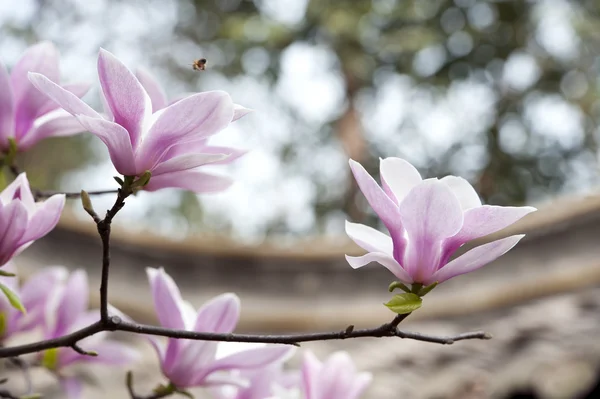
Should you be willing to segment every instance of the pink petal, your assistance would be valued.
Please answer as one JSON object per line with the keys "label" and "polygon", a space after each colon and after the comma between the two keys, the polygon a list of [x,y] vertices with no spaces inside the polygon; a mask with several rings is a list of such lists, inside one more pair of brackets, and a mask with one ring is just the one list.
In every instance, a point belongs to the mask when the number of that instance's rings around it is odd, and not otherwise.
{"label": "pink petal", "polygon": [[31,218],[29,222],[27,230],[19,242],[19,245],[23,245],[31,241],[39,239],[47,234],[56,227],[65,204],[65,194],[56,194],[46,200],[41,204]]}
{"label": "pink petal", "polygon": [[100,115],[74,94],[64,89],[41,74],[31,72],[28,75],[30,81],[42,94],[47,96],[60,105],[60,107],[73,115],[84,115],[93,118],[101,118]]}
{"label": "pink petal", "polygon": [[198,193],[210,193],[223,191],[231,186],[232,182],[230,178],[199,172],[195,170],[187,170],[164,174],[151,178],[149,183],[144,189],[148,191],[155,191],[164,188],[179,188],[189,190]]}
{"label": "pink petal", "polygon": [[442,257],[442,242],[446,239],[455,235],[463,225],[463,211],[457,198],[447,185],[435,179],[429,179],[412,189],[400,205],[400,212],[408,238],[408,243],[405,254],[403,266],[416,282],[422,282],[428,279],[437,269]]}
{"label": "pink petal", "polygon": [[140,143],[144,120],[151,115],[151,105],[150,98],[141,84],[127,67],[111,53],[101,48],[98,57],[98,72],[104,96],[114,118],[114,122],[124,127],[129,134],[132,148],[136,148]]}
{"label": "pink petal", "polygon": [[68,272],[66,268],[59,266],[54,267],[48,267],[35,274],[24,283],[21,289],[21,299],[27,311],[27,315],[19,321],[21,330],[28,330],[37,326],[44,322],[44,314],[50,295],[68,276]]}
{"label": "pink petal", "polygon": [[351,399],[356,399],[360,398],[371,383],[373,379],[372,373],[363,372],[357,374],[354,379],[346,394],[346,398]]}
{"label": "pink petal", "polygon": [[278,361],[288,355],[289,349],[286,345],[275,345],[273,344],[258,348],[250,349],[233,354],[217,360],[210,366],[210,373],[221,370],[253,369],[265,367],[270,364]]}
{"label": "pink petal", "polygon": [[233,332],[238,322],[240,314],[240,299],[236,294],[226,293],[218,296],[206,303],[199,309],[196,320],[194,330],[205,332],[228,333]]}
{"label": "pink petal", "polygon": [[18,147],[20,151],[26,151],[42,140],[51,137],[62,137],[74,135],[85,131],[85,129],[77,119],[77,118],[65,112],[63,115],[59,114],[49,119],[42,120],[43,117],[36,120],[32,129],[25,134],[18,142]]}
{"label": "pink petal", "polygon": [[163,89],[159,83],[155,78],[149,71],[144,68],[138,68],[136,71],[136,76],[138,80],[148,94],[150,98],[152,105],[152,111],[153,113],[161,109],[166,108],[168,104],[166,95]]}
{"label": "pink petal", "polygon": [[158,337],[152,336],[146,336],[146,337],[156,352],[158,357],[159,357],[159,361],[162,365],[164,363],[165,353],[165,348],[161,341],[160,341]]}
{"label": "pink petal", "polygon": [[249,387],[249,381],[239,376],[230,374],[211,374],[205,378],[202,382],[202,386],[206,387],[223,386],[233,386],[238,387],[243,389]]}
{"label": "pink petal", "polygon": [[221,91],[211,91],[213,92],[200,93],[189,96],[164,109],[150,128],[136,156],[140,163],[148,170],[152,170],[174,144],[199,140],[210,136],[227,127],[233,116],[233,104],[229,95]]}
{"label": "pink petal", "polygon": [[362,165],[352,160],[349,160],[350,166],[359,187],[362,192],[371,206],[389,230],[397,230],[397,226],[399,222],[399,214],[397,206],[395,204],[368,173]]}
{"label": "pink petal", "polygon": [[323,366],[323,365],[312,352],[307,350],[304,354],[301,371],[305,396],[305,399],[320,399],[318,395],[318,383],[319,375]]}
{"label": "pink petal", "polygon": [[237,104],[234,104],[234,110],[233,117],[231,121],[232,122],[233,122],[254,111]]}
{"label": "pink petal", "polygon": [[181,387],[189,387],[197,385],[201,385],[200,381],[202,381],[210,371],[209,366],[214,360],[218,344],[215,342],[201,341],[179,340],[181,342],[170,342],[165,357],[165,361],[163,365],[164,372],[172,382]]}
{"label": "pink petal", "polygon": [[[89,348],[89,350],[93,350],[97,352],[99,356],[95,357],[85,356],[85,362],[90,363],[110,365],[121,366],[125,366],[134,362],[140,358],[140,353],[129,345],[118,342],[106,340],[96,344]],[[86,346],[83,342],[81,346]]]}
{"label": "pink petal", "polygon": [[317,389],[320,398],[334,398],[355,399],[347,396],[347,391],[351,388],[357,373],[354,364],[348,354],[344,352],[336,352],[327,359],[317,377],[319,385]]}
{"label": "pink petal", "polygon": [[6,205],[2,206],[0,209],[0,266],[1,266],[8,262],[18,248],[18,244],[26,230],[27,226],[28,218],[26,209],[20,201],[14,201]]}
{"label": "pink petal", "polygon": [[440,283],[456,276],[476,270],[496,259],[514,247],[525,235],[516,235],[482,245],[477,247],[469,251],[445,265],[435,273],[428,279],[422,282],[427,285],[436,282]]}
{"label": "pink petal", "polygon": [[18,137],[28,131],[36,118],[41,115],[44,108],[47,108],[48,100],[45,96],[41,96],[37,89],[28,81],[27,74],[33,72],[43,74],[49,79],[56,82],[59,80],[58,57],[58,50],[49,42],[42,42],[28,48],[22,57],[13,68],[11,74],[11,82],[13,91],[15,107],[15,131]]}
{"label": "pink petal", "polygon": [[4,66],[0,61],[0,146],[4,149],[8,148],[8,137],[14,137],[14,125],[15,119],[13,94],[8,73]]}
{"label": "pink petal", "polygon": [[382,184],[383,187],[388,196],[394,200],[396,204],[399,204],[406,196],[411,189],[419,184],[422,180],[421,176],[415,167],[403,159],[399,158],[390,157],[380,160],[380,172]]}
{"label": "pink petal", "polygon": [[407,272],[394,258],[387,254],[380,252],[371,252],[359,257],[356,257],[345,255],[347,261],[352,268],[356,269],[366,265],[372,262],[377,262],[388,269],[391,272],[401,281],[410,284],[413,282],[413,278]]}
{"label": "pink petal", "polygon": [[180,292],[176,284],[170,276],[161,268],[158,269],[148,268],[146,270],[148,276],[154,302],[154,306],[161,326],[174,329],[185,329],[185,322],[180,307],[180,303],[182,300]]}
{"label": "pink petal", "polygon": [[66,377],[60,378],[60,383],[61,387],[65,394],[67,399],[80,399],[83,391],[83,384],[81,380],[77,377]]}
{"label": "pink petal", "polygon": [[35,201],[31,192],[30,186],[25,172],[18,175],[0,194],[0,200],[4,205],[12,202],[15,196],[20,199],[23,205],[28,212],[30,214],[34,212],[36,208]]}
{"label": "pink petal", "polygon": [[71,275],[67,282],[63,292],[62,298],[56,310],[56,325],[54,334],[61,335],[69,331],[71,326],[76,322],[79,317],[87,311],[89,300],[89,290],[87,274],[84,270],[75,270]]}
{"label": "pink petal", "polygon": [[[64,89],[72,93],[79,98],[83,97],[89,90],[91,84],[79,82],[81,83],[76,83],[61,85]],[[60,107],[56,102],[52,101],[48,101],[41,107],[39,111],[39,115],[43,115],[56,109]]]}
{"label": "pink petal", "polygon": [[463,178],[455,176],[447,176],[443,178],[440,181],[448,185],[457,197],[460,203],[463,210],[471,209],[472,208],[481,206],[481,201],[478,195],[472,186],[468,181]]}
{"label": "pink petal", "polygon": [[84,116],[78,116],[77,118],[81,125],[99,138],[104,142],[108,149],[111,160],[118,172],[124,175],[135,176],[144,172],[146,170],[138,171],[136,168],[133,151],[128,132],[121,126],[115,123],[103,119]]}
{"label": "pink petal", "polygon": [[228,154],[227,158],[214,163],[215,165],[220,164],[228,164],[239,158],[248,152],[247,151],[228,147],[214,146],[207,146],[207,139],[202,139],[196,141],[183,143],[172,146],[163,158],[163,162],[177,156],[189,154]]}
{"label": "pink petal", "polygon": [[393,252],[393,243],[391,238],[385,234],[380,232],[377,230],[365,225],[357,223],[352,223],[346,220],[345,227],[346,233],[354,242],[362,248],[370,252],[381,252],[392,256]]}
{"label": "pink petal", "polygon": [[477,238],[485,236],[501,230],[513,224],[528,214],[537,210],[536,208],[527,206],[521,207],[508,207],[487,205],[469,209],[464,214],[464,221],[463,226],[459,233],[451,239],[461,241],[461,244]]}
{"label": "pink petal", "polygon": [[201,154],[190,154],[178,156],[161,163],[152,171],[152,176],[153,178],[162,174],[169,173],[191,169],[208,164],[212,164],[228,157],[224,154]]}

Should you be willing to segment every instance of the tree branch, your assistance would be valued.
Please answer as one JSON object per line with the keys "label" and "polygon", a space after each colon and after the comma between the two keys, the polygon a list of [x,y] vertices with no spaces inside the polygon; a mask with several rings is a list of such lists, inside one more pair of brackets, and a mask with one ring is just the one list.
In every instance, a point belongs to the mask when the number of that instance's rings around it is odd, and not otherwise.
{"label": "tree branch", "polygon": [[298,345],[303,342],[348,339],[367,337],[391,337],[443,344],[452,344],[457,341],[468,339],[490,339],[492,336],[482,331],[471,332],[445,337],[400,331],[397,326],[410,314],[396,315],[391,322],[385,323],[378,327],[367,329],[355,329],[352,325],[341,331],[278,335],[245,334],[201,332],[171,329],[126,321],[116,316],[110,316],[108,312],[108,289],[110,262],[110,236],[112,220],[125,204],[125,199],[132,194],[131,183],[126,182],[118,192],[117,198],[112,208],[107,211],[105,216],[102,220],[92,211],[102,243],[103,249],[100,294],[100,320],[90,325],[65,336],[18,346],[0,348],[0,358],[13,357],[25,354],[39,352],[52,348],[69,347],[83,355],[96,355],[92,352],[87,352],[78,346],[78,341],[103,331],[119,331],[181,339],[212,341]]}
{"label": "tree branch", "polygon": [[[71,199],[79,198],[82,194],[79,192],[65,192],[49,190],[33,190],[34,197],[39,200],[39,199],[43,199],[48,198],[56,194],[64,194],[66,198]],[[119,189],[112,189],[110,190],[106,190],[90,191],[86,192],[91,196],[99,195],[112,194],[118,193]]]}

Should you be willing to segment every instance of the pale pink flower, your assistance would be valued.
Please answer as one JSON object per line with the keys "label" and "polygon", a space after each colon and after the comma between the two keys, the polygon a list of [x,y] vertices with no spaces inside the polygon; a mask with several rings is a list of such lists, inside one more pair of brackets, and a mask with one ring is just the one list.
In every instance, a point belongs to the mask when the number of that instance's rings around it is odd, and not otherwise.
{"label": "pale pink flower", "polygon": [[20,253],[34,241],[48,234],[57,225],[65,203],[65,197],[62,193],[55,195],[42,202],[35,203],[26,175],[22,173],[0,193],[0,238],[0,266],[4,265],[13,257]]}
{"label": "pale pink flower", "polygon": [[358,399],[368,386],[372,379],[372,374],[365,372],[358,372],[350,356],[345,352],[337,352],[333,354],[324,362],[319,361],[311,351],[305,351],[302,367],[302,380],[304,395],[304,399]]}
{"label": "pale pink flower", "polygon": [[[41,140],[47,138],[74,135],[85,130],[77,120],[62,109],[54,102],[39,92],[28,79],[27,72],[35,72],[43,74],[53,81],[58,83],[60,78],[58,52],[51,42],[42,42],[28,48],[20,59],[14,66],[9,76],[3,63],[0,60],[0,151],[7,152],[9,148],[9,138],[13,138],[16,142],[18,151],[25,151]],[[83,96],[89,89],[89,84],[78,83],[64,85],[62,90],[69,91],[74,98]]]}
{"label": "pale pink flower", "polygon": [[[12,306],[4,295],[0,295],[0,317],[2,320],[0,323],[0,343],[4,342],[12,336],[18,333],[32,330],[41,326],[44,322],[46,304],[52,289],[58,281],[63,280],[67,273],[65,268],[59,267],[47,267],[28,278],[24,283],[19,286],[19,277],[12,277],[0,276],[0,283],[6,286],[18,296],[27,312],[23,313]],[[16,273],[16,269],[13,263],[10,262],[2,268],[4,272]]]}
{"label": "pale pink flower", "polygon": [[[220,342],[177,339],[168,338],[166,348],[157,338],[149,337],[158,355],[163,373],[176,388],[181,389],[200,386],[209,386],[230,385],[247,386],[248,380],[241,375],[232,371],[264,368],[286,356],[291,348],[281,345],[270,345],[242,351],[219,358],[215,355]],[[156,269],[148,268],[147,272],[149,279],[156,312],[161,325],[166,328],[201,332],[232,333],[237,324],[240,312],[240,300],[235,294],[223,294],[214,298],[195,311],[191,305],[182,299],[179,289],[173,280],[162,268]]]}
{"label": "pale pink flower", "polygon": [[388,269],[403,283],[420,283],[426,285],[443,282],[453,277],[476,270],[499,257],[515,246],[525,235],[516,235],[501,239],[479,246],[452,260],[450,258],[460,246],[472,240],[498,231],[514,223],[536,209],[532,207],[510,207],[483,205],[473,187],[464,179],[454,176],[447,176],[441,179],[422,179],[417,170],[408,162],[399,158],[388,158],[380,160],[380,172],[383,190],[360,164],[350,159],[350,166],[357,182],[366,199],[388,229],[391,237],[365,225],[346,222],[346,232],[355,243],[369,252],[361,257],[345,256],[352,268],[359,268],[371,262],[378,262]]}
{"label": "pale pink flower", "polygon": [[[102,116],[78,98],[40,74],[30,73],[30,80],[40,90],[71,114],[75,115],[83,126],[102,140],[107,147],[113,164],[118,172],[126,176],[140,176],[149,171],[152,175],[150,181],[144,188],[150,191],[168,187],[177,187],[200,193],[225,190],[231,183],[231,179],[198,171],[198,167],[223,161],[236,153],[213,153],[207,150],[206,139],[222,130],[243,113],[236,108],[229,95],[222,91],[215,91],[193,94],[153,113],[151,98],[157,103],[159,97],[149,88],[151,97],[133,73],[111,53],[101,48],[98,59],[98,72],[107,116]],[[164,102],[157,106],[164,106]]]}
{"label": "pale pink flower", "polygon": [[[57,348],[44,351],[41,355],[42,364],[58,377],[62,388],[69,398],[72,399],[80,397],[84,382],[79,377],[74,366],[85,364],[103,364],[113,366],[122,366],[129,365],[139,357],[139,353],[128,345],[107,339],[110,333],[104,331],[81,340],[78,344],[83,350],[96,352],[97,356],[82,355],[70,348]],[[61,281],[53,286],[45,310],[44,339],[53,339],[74,332],[99,320],[100,316],[99,310],[89,310],[89,286],[86,272],[82,270],[76,270],[70,274],[69,278]],[[111,306],[109,310],[110,314],[125,318],[127,317]]]}

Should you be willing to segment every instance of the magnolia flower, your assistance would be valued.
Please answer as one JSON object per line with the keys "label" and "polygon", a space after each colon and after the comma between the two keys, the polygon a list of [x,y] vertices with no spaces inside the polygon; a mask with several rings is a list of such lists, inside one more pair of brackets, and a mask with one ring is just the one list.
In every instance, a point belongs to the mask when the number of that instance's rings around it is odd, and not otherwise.
{"label": "magnolia flower", "polygon": [[[216,356],[219,342],[189,340],[169,338],[165,348],[154,336],[149,338],[158,355],[163,373],[178,390],[192,387],[227,385],[247,386],[248,381],[238,373],[231,373],[234,371],[263,368],[286,357],[290,349],[282,345],[267,345],[234,353],[220,358]],[[156,312],[161,325],[167,328],[201,332],[232,333],[238,321],[240,312],[240,300],[235,294],[223,294],[206,303],[196,312],[190,304],[182,299],[179,289],[173,280],[162,268],[156,269],[148,268],[147,270]]]}
{"label": "magnolia flower", "polygon": [[359,268],[371,262],[378,262],[388,269],[403,283],[418,283],[429,285],[435,282],[441,283],[453,277],[473,271],[496,259],[515,246],[524,235],[515,235],[479,246],[450,261],[452,254],[466,242],[498,231],[512,224],[536,209],[532,207],[508,207],[483,205],[473,187],[464,179],[454,176],[448,176],[441,179],[422,179],[417,170],[408,162],[399,158],[385,158],[379,163],[383,190],[360,164],[350,159],[350,167],[361,190],[390,233],[391,237],[365,225],[346,222],[346,232],[355,243],[370,253],[359,257],[345,256],[352,268]]}
{"label": "magnolia flower", "polygon": [[[284,363],[295,351],[295,347],[289,347],[287,355],[272,363],[262,368],[240,370],[237,373],[240,377],[248,381],[248,386],[221,386],[213,390],[214,397],[220,399],[264,399],[275,396],[281,396],[283,392],[298,390],[300,380],[299,375],[296,371],[284,371],[283,367]],[[247,344],[222,342],[219,346],[216,355],[221,357],[238,352],[243,349],[255,347],[263,347],[263,344]]]}
{"label": "magnolia flower", "polygon": [[[57,348],[44,351],[41,355],[41,364],[54,373],[59,379],[62,388],[69,398],[79,398],[83,387],[82,381],[78,376],[73,366],[81,364],[127,365],[138,358],[138,352],[123,343],[107,340],[109,332],[100,332],[81,340],[78,344],[83,350],[96,352],[97,356],[83,355],[70,348]],[[44,339],[53,339],[73,332],[100,320],[100,312],[96,310],[88,310],[89,300],[89,289],[87,275],[83,269],[72,272],[68,279],[53,286],[45,310]],[[111,314],[127,318],[117,310],[111,307],[109,310]]]}
{"label": "magnolia flower", "polygon": [[[14,334],[31,330],[42,325],[44,321],[45,313],[45,307],[48,299],[51,294],[51,290],[57,283],[65,278],[67,274],[66,269],[59,267],[48,267],[30,277],[20,288],[17,277],[8,277],[0,276],[0,283],[6,286],[18,296],[28,313],[23,313],[13,307],[5,296],[0,295],[0,343],[3,343]],[[14,263],[10,262],[3,267],[3,271],[15,273]]]}
{"label": "magnolia flower", "polygon": [[[144,189],[152,191],[168,187],[176,187],[198,192],[212,192],[224,190],[231,184],[230,179],[197,171],[197,167],[222,161],[229,157],[231,153],[211,153],[206,150],[206,139],[225,128],[244,112],[237,110],[228,93],[217,91],[193,94],[153,113],[151,97],[133,73],[111,53],[101,48],[98,59],[98,70],[107,116],[102,116],[74,95],[60,87],[41,74],[31,73],[28,77],[38,89],[56,102],[68,112],[76,116],[82,125],[106,144],[113,164],[118,172],[126,176],[141,176],[151,172],[151,179]],[[157,108],[166,105],[158,102],[159,96],[149,88]]]}
{"label": "magnolia flower", "polygon": [[0,193],[0,235],[2,239],[0,243],[0,266],[4,265],[13,257],[20,253],[34,241],[44,236],[54,228],[58,222],[65,203],[65,197],[62,193],[55,195],[43,202],[36,203],[32,194],[26,175],[22,173]]}
{"label": "magnolia flower", "polygon": [[333,354],[323,363],[318,360],[310,351],[305,351],[302,368],[302,379],[304,394],[304,399],[358,399],[371,382],[372,378],[371,373],[361,372],[357,372],[354,364],[349,355],[345,352],[337,352]]}
{"label": "magnolia flower", "polygon": [[[193,94],[193,93],[184,94],[169,102],[163,89],[160,84],[150,72],[143,68],[136,69],[136,77],[147,93],[149,95],[152,107],[152,112],[156,112],[165,108],[169,105],[177,102]],[[211,165],[229,164],[244,155],[247,151],[228,147],[216,146],[210,146],[207,144],[208,138],[197,141],[195,151],[199,153],[208,154],[229,154],[228,157],[220,161],[212,162]],[[234,104],[234,115],[232,121],[233,122],[252,111],[238,104]]]}
{"label": "magnolia flower", "polygon": [[[10,76],[0,60],[0,150],[7,153],[10,149],[9,138],[15,139],[18,151],[25,151],[44,138],[72,135],[84,131],[80,123],[51,100],[40,94],[28,80],[27,73],[32,72],[42,73],[55,82],[59,82],[59,55],[55,47],[50,42],[42,42],[27,49],[21,58],[13,67]],[[69,92],[71,96],[77,98],[82,96],[89,90],[89,84],[78,83],[63,86],[62,90]]]}

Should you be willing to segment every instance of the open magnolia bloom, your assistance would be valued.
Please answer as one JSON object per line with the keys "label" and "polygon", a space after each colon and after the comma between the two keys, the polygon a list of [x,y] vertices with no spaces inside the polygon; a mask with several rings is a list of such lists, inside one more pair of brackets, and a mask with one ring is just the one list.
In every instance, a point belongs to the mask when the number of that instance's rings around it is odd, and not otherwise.
{"label": "open magnolia bloom", "polygon": [[36,240],[46,235],[57,225],[65,203],[65,194],[56,194],[42,202],[35,202],[25,173],[22,173],[0,193],[0,238],[0,266],[4,265],[13,257],[17,255]]}
{"label": "open magnolia bloom", "polygon": [[345,256],[348,262],[354,269],[377,261],[392,272],[401,282],[409,284],[418,283],[425,285],[443,282],[453,277],[476,270],[499,257],[515,246],[524,235],[515,235],[479,246],[450,261],[450,258],[459,247],[472,240],[498,231],[514,223],[536,209],[532,207],[510,207],[482,205],[479,197],[471,185],[461,177],[449,176],[439,179],[422,179],[417,170],[408,162],[399,158],[387,158],[380,161],[381,188],[360,164],[350,159],[350,167],[362,192],[389,232],[389,236],[365,225],[346,222],[346,231],[350,238],[369,253],[359,257]]}
{"label": "open magnolia bloom", "polygon": [[[218,342],[168,338],[166,348],[156,337],[148,337],[153,345],[159,357],[163,374],[168,378],[174,389],[179,390],[192,387],[214,387],[220,385],[235,385],[243,387],[248,386],[249,380],[236,371],[263,368],[288,356],[290,348],[284,345],[265,345],[261,347],[241,351],[219,358],[217,356]],[[149,279],[156,312],[161,325],[166,328],[201,332],[232,333],[239,319],[240,305],[239,298],[234,294],[223,294],[214,298],[195,311],[191,304],[183,300],[177,286],[173,280],[162,268],[158,269],[148,268],[147,272]]]}
{"label": "open magnolia bloom", "polygon": [[[290,389],[298,388],[300,380],[300,376],[297,370],[290,371],[284,370],[283,366],[285,361],[294,354],[296,348],[289,346],[287,355],[272,363],[263,368],[245,369],[236,372],[240,377],[248,381],[248,386],[220,386],[212,390],[214,398],[221,399],[265,399],[273,396],[277,396],[279,392]],[[217,356],[222,357],[239,352],[243,350],[251,348],[264,347],[264,344],[257,344],[235,343],[222,342],[218,347]]]}
{"label": "open magnolia bloom", "polygon": [[[98,356],[83,355],[68,347],[50,349],[40,353],[41,364],[56,375],[59,379],[62,388],[69,399],[80,398],[83,387],[83,382],[74,366],[84,364],[102,364],[114,366],[122,366],[127,365],[138,359],[139,353],[134,349],[124,343],[108,340],[110,333],[103,331],[81,340],[78,344],[83,350],[96,352]],[[89,286],[86,272],[82,270],[76,270],[66,279],[55,281],[45,307],[44,339],[54,339],[72,333],[101,319],[99,310],[89,310]],[[127,321],[126,316],[110,305],[108,314],[118,316]],[[39,284],[48,284],[48,282],[38,281]]]}
{"label": "open magnolia bloom", "polygon": [[[47,267],[27,279],[27,281],[19,286],[19,279],[16,277],[10,277],[0,276],[0,283],[6,286],[19,297],[26,311],[25,314],[12,306],[4,295],[0,295],[0,344],[4,344],[7,339],[16,334],[34,329],[43,325],[45,317],[45,309],[48,299],[52,292],[52,288],[60,281],[66,279],[67,271],[62,267]],[[16,273],[16,269],[13,263],[10,262],[2,268],[4,272]]]}
{"label": "open magnolia bloom", "polygon": [[29,79],[39,90],[77,118],[84,127],[103,141],[107,147],[112,161],[117,171],[125,176],[138,177],[151,173],[150,182],[143,188],[152,191],[168,187],[177,187],[200,193],[222,191],[231,185],[231,179],[198,171],[198,167],[223,161],[237,153],[207,150],[206,139],[227,127],[234,120],[246,113],[243,108],[234,104],[230,96],[221,90],[192,94],[167,106],[154,86],[147,85],[150,95],[132,72],[112,54],[101,48],[98,58],[98,71],[107,116],[102,116],[74,95],[59,86],[43,75],[36,73],[29,73]]}
{"label": "open magnolia bloom", "polygon": [[[41,140],[47,138],[73,135],[85,131],[76,118],[59,108],[58,104],[43,95],[32,85],[27,76],[28,72],[35,72],[43,74],[53,81],[58,82],[60,77],[58,51],[51,42],[42,42],[28,48],[20,59],[14,66],[9,76],[3,63],[0,60],[0,151],[7,153],[10,149],[9,139],[14,139],[18,151],[25,151]],[[89,90],[89,84],[79,83],[64,85],[63,89],[76,98],[83,96]]]}
{"label": "open magnolia bloom", "polygon": [[305,351],[302,367],[302,382],[304,394],[303,399],[358,399],[366,389],[372,380],[372,374],[365,372],[358,372],[350,356],[345,352],[337,352],[333,354],[324,362],[320,362],[313,353],[309,351]]}

